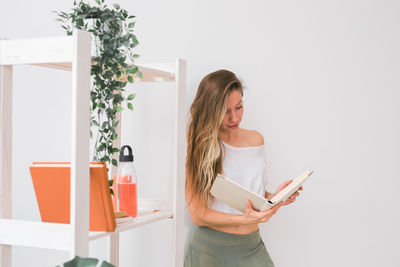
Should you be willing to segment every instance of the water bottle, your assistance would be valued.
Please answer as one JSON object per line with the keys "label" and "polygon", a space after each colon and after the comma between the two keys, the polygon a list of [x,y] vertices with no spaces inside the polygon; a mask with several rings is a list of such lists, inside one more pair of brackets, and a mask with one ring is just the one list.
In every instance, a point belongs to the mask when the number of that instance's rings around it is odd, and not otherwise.
{"label": "water bottle", "polygon": [[[132,149],[129,145],[124,145],[121,149],[119,159],[119,165],[116,178],[117,183],[116,187],[117,193],[117,211],[126,211],[127,215],[133,217],[133,218],[137,217],[137,178],[136,171],[133,164],[134,158],[132,153]],[[128,150],[128,155],[125,154],[125,150]]]}

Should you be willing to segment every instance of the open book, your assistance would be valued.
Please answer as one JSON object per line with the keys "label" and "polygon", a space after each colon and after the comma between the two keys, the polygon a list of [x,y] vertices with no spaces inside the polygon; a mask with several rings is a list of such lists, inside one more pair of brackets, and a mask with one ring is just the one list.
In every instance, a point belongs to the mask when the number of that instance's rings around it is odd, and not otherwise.
{"label": "open book", "polygon": [[250,199],[255,210],[262,211],[272,208],[275,205],[282,201],[284,201],[297,191],[304,182],[313,172],[311,171],[306,171],[295,179],[286,187],[272,198],[269,200],[261,196],[256,193],[251,191],[239,184],[220,174],[218,174],[214,182],[210,192],[214,197],[227,204],[243,212],[246,210],[247,199]]}

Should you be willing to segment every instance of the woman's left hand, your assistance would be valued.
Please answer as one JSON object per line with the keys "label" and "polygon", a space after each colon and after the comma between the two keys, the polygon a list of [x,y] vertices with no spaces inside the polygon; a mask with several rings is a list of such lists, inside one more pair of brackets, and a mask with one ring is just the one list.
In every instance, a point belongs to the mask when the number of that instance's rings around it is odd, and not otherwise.
{"label": "woman's left hand", "polygon": [[[288,199],[283,202],[282,201],[282,206],[284,206],[288,205],[292,203],[296,200],[297,196],[299,196],[300,192],[299,191],[303,189],[302,185],[296,192],[291,195]],[[288,180],[281,184],[273,195],[274,196],[282,190],[292,182],[294,180]]]}

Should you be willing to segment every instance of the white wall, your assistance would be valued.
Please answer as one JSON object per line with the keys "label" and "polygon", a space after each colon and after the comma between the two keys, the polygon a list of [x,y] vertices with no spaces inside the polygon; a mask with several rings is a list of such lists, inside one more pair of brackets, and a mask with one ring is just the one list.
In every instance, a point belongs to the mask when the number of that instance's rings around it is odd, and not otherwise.
{"label": "white wall", "polygon": [[[293,206],[282,208],[271,221],[261,226],[262,236],[275,263],[278,267],[345,266],[400,266],[397,254],[400,247],[400,206],[396,196],[399,188],[400,130],[399,120],[400,108],[400,49],[399,15],[400,1],[359,0],[323,1],[319,0],[287,1],[125,1],[117,1],[121,6],[137,16],[140,62],[173,61],[177,56],[188,60],[188,106],[193,98],[199,82],[204,75],[217,69],[226,68],[235,72],[246,84],[244,127],[257,129],[263,133],[266,140],[269,176],[272,190],[287,178],[295,176],[307,168],[316,171],[307,183],[301,196]],[[18,66],[15,81],[13,131],[14,217],[21,219],[40,219],[28,171],[29,163],[34,160],[64,160],[69,158],[68,113],[70,77],[68,73]],[[133,86],[128,90],[137,92],[134,113],[124,114],[123,142],[133,143],[136,154],[141,196],[168,197],[170,185],[165,179],[153,179],[171,171],[169,153],[172,106],[173,96],[167,92],[169,86],[154,84]],[[0,35],[10,38],[22,38],[63,34],[50,10],[68,10],[72,1],[15,1],[0,1]],[[122,236],[121,266],[169,266],[172,258],[170,223],[165,220],[128,233]],[[14,266],[52,266],[67,259],[68,255],[61,252],[16,247],[13,252]],[[105,242],[99,241],[91,246],[91,255],[99,257],[105,256]],[[186,233],[190,232],[192,224],[186,220]],[[61,145],[45,146],[44,142]],[[45,258],[47,264],[39,264]]]}

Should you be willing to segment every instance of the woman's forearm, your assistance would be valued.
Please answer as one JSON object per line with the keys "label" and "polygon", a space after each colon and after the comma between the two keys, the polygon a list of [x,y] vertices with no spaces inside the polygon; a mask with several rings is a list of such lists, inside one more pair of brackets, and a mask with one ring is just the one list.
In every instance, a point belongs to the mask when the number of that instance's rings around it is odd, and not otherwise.
{"label": "woman's forearm", "polygon": [[205,208],[202,212],[197,213],[194,220],[193,220],[196,225],[201,226],[235,226],[242,225],[246,224],[243,215],[237,214],[231,214],[220,212],[209,208]]}

